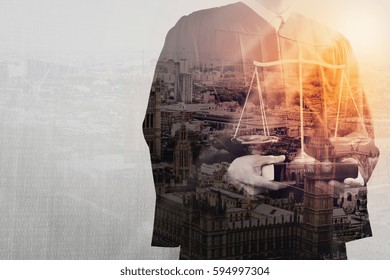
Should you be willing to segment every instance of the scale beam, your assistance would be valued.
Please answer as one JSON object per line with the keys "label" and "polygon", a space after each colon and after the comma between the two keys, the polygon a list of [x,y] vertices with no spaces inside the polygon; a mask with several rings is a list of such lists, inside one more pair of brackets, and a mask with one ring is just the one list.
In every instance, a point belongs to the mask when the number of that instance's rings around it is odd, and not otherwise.
{"label": "scale beam", "polygon": [[259,62],[255,61],[253,62],[256,67],[269,67],[281,65],[286,64],[309,64],[316,65],[331,69],[344,69],[345,65],[344,64],[340,65],[335,65],[313,60],[301,59],[288,59],[284,60],[281,60],[269,62]]}

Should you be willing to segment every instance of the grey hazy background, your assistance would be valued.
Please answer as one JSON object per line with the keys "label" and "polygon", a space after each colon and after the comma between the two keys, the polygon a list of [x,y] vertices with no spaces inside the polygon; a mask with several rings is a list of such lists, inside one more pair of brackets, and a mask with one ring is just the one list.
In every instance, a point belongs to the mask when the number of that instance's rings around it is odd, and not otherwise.
{"label": "grey hazy background", "polygon": [[[176,0],[152,1],[116,0],[0,0],[0,252],[0,259],[177,259],[178,249],[150,248],[154,208],[154,190],[147,147],[143,139],[141,127],[155,64],[167,32],[181,16],[200,9],[222,5],[236,1],[215,0],[180,1]],[[374,237],[348,244],[349,259],[390,259],[390,242],[387,237],[390,227],[390,182],[388,174],[390,145],[388,141],[389,119],[386,110],[390,101],[386,91],[390,85],[390,75],[388,55],[389,43],[383,39],[390,31],[384,30],[372,50],[375,60],[363,59],[362,67],[377,122],[378,142],[382,155],[369,186],[369,205]],[[328,1],[296,0],[297,10],[336,28],[349,30],[341,19],[347,18],[351,5],[375,7],[364,12],[378,13],[376,18],[389,26],[383,15],[390,11],[390,4],[383,0]]]}

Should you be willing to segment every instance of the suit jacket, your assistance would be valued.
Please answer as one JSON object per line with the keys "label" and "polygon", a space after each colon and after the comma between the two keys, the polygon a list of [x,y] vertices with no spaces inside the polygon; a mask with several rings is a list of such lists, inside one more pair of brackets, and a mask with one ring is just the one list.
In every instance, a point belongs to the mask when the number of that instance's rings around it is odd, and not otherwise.
{"label": "suit jacket", "polygon": [[[371,235],[366,206],[367,183],[375,166],[379,153],[375,145],[370,113],[360,81],[358,67],[349,43],[342,35],[295,12],[277,31],[266,21],[241,2],[230,5],[199,11],[183,17],[168,33],[156,69],[143,128],[145,137],[150,149],[157,196],[153,246],[182,246],[181,258],[215,258],[345,258],[344,242]],[[277,179],[295,182],[285,190],[250,197],[226,179],[226,170],[235,158],[254,152],[265,155],[285,155],[287,159]],[[347,189],[340,171],[320,165],[307,173],[294,165],[294,158],[302,149],[300,130],[302,116],[305,152],[319,163],[335,163],[354,157],[365,184]],[[280,140],[276,143],[244,145],[231,142],[233,136],[262,135],[266,131]],[[325,191],[321,189],[321,182],[329,182],[336,178],[339,182]],[[360,218],[359,226],[353,225]]]}

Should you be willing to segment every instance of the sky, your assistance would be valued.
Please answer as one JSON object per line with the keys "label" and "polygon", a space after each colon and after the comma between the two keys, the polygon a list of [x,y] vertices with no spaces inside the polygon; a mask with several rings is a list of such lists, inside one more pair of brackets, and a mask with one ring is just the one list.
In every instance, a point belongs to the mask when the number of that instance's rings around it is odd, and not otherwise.
{"label": "sky", "polygon": [[[49,53],[61,55],[71,51],[75,52],[110,53],[121,52],[130,54],[142,50],[158,52],[161,48],[167,31],[175,24],[180,17],[197,10],[237,2],[233,0],[202,0],[192,1],[166,0],[162,1],[146,0],[141,1],[129,0],[70,0],[66,1],[58,0],[2,0],[0,4],[0,36],[2,40],[0,51],[27,53]],[[386,30],[385,26],[390,26],[390,19],[386,16],[390,11],[390,1],[382,0],[295,0],[295,9],[300,12],[342,32],[351,42],[357,54],[383,62],[382,55],[390,47],[390,30]]]}

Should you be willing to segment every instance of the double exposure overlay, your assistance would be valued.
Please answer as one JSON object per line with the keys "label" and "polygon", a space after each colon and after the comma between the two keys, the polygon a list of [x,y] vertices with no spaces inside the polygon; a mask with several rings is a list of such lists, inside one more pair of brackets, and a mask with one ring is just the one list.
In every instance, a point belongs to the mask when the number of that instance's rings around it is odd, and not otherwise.
{"label": "double exposure overlay", "polygon": [[181,246],[180,257],[184,259],[346,259],[345,242],[372,236],[367,209],[367,187],[380,153],[374,142],[373,125],[355,58],[348,42],[342,35],[294,12],[276,28],[243,2],[216,8],[199,11],[184,17],[169,31],[156,68],[143,127],[144,136],[150,150],[156,194],[155,218],[152,245],[167,247]]}

